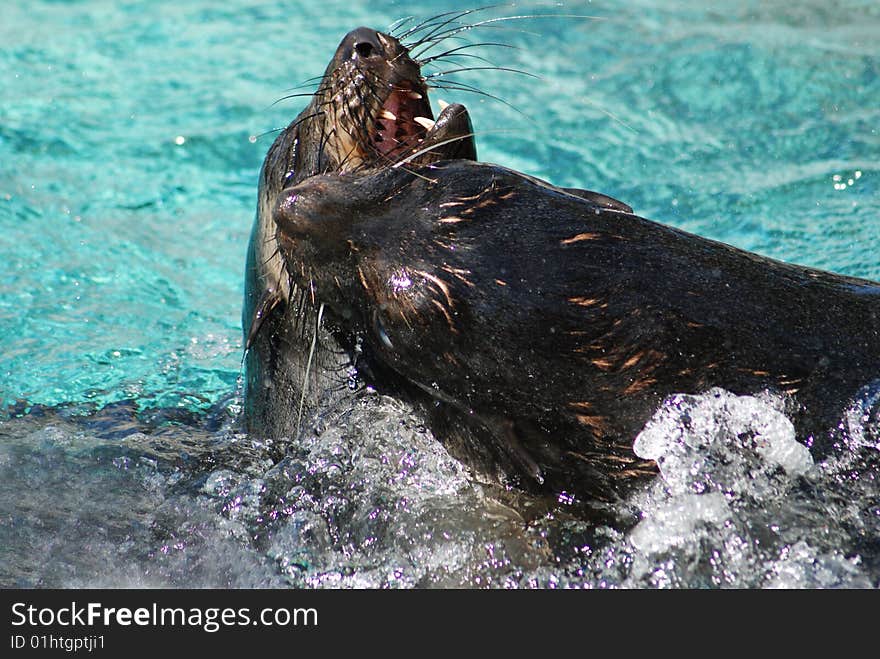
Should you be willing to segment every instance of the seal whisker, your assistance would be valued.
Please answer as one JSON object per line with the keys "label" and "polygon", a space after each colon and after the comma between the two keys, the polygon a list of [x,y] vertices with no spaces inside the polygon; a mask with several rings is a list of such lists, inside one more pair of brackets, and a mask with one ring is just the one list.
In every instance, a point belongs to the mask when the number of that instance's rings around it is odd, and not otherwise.
{"label": "seal whisker", "polygon": [[[279,247],[276,242],[276,247],[274,251],[270,255],[261,265],[266,266],[274,259],[279,256],[281,252]],[[283,262],[282,265],[283,268]]]}
{"label": "seal whisker", "polygon": [[[417,151],[403,159],[392,164],[391,167],[398,168],[425,154],[436,150],[441,146],[470,138],[475,136],[473,132],[456,136],[433,144],[423,149]],[[421,176],[418,173],[410,172],[417,176]]]}
{"label": "seal whisker", "polygon": [[[315,106],[318,108],[333,107],[333,98],[327,99],[322,101]],[[316,98],[323,97],[316,94]],[[323,110],[320,112],[325,113]]]}
{"label": "seal whisker", "polygon": [[[423,37],[423,40],[429,38],[444,27],[470,14],[488,10],[500,6],[498,5],[489,5],[473,9],[448,11],[431,17],[404,33],[395,37],[401,42],[409,36],[423,30],[431,29],[432,31]],[[417,42],[414,46],[406,46],[410,49],[421,42]]]}
{"label": "seal whisker", "polygon": [[445,79],[442,84],[434,81],[428,85],[429,88],[442,89],[453,91],[463,91],[473,93],[493,99],[507,106],[529,120],[534,122],[534,120],[511,103],[500,97],[488,93],[475,87],[462,82],[449,79]]}
{"label": "seal whisker", "polygon": [[[453,21],[467,14],[467,12],[475,10],[454,10],[431,16],[423,20],[402,34],[394,35],[401,42],[408,37],[421,31],[429,29],[437,25],[444,17],[455,15],[451,20]],[[445,25],[449,22],[445,21],[441,24]]]}
{"label": "seal whisker", "polygon": [[516,73],[528,76],[533,78],[540,79],[540,76],[522,70],[511,68],[492,65],[492,66],[459,67],[459,68],[433,73],[425,77],[425,81],[446,75],[468,71],[481,70],[496,70]]}
{"label": "seal whisker", "polygon": [[297,421],[297,435],[301,431],[301,427],[305,398],[308,387],[308,379],[311,371],[311,367],[316,347],[324,310],[323,302],[318,309],[315,323],[314,332],[311,343],[302,382]]}
{"label": "seal whisker", "polygon": [[304,340],[308,323],[306,323],[307,310],[308,306],[306,301],[308,293],[305,288],[300,288],[298,306],[299,313],[297,319],[297,324],[299,331],[300,338]]}
{"label": "seal whisker", "polygon": [[[412,46],[412,55],[418,62],[427,53],[432,49],[449,40],[458,41],[469,43],[465,38],[457,35],[470,29],[481,26],[483,24],[466,24],[457,29],[452,29],[431,39],[426,39],[419,43]],[[539,34],[506,26],[492,25],[486,27],[489,27],[501,30],[511,30],[535,36],[540,36]],[[421,49],[416,52],[417,47]]]}
{"label": "seal whisker", "polygon": [[436,179],[431,178],[413,170],[409,169],[405,167],[400,168],[416,177],[430,183],[436,183]]}
{"label": "seal whisker", "polygon": [[415,20],[416,16],[415,15],[411,15],[396,20],[389,26],[386,32],[390,35],[394,36],[394,31],[402,27],[407,23]]}
{"label": "seal whisker", "polygon": [[317,92],[301,92],[303,93],[290,94],[282,97],[273,102],[269,107],[273,107],[279,103],[286,100],[299,97],[313,97],[317,95]]}
{"label": "seal whisker", "polygon": [[270,133],[276,132],[280,130],[288,130],[301,124],[307,120],[325,113],[323,111],[319,111],[303,117],[298,118],[294,123],[287,127],[283,129],[274,129],[260,134],[256,136],[254,136],[253,141]]}
{"label": "seal whisker", "polygon": [[319,141],[318,156],[318,163],[321,163],[325,161],[324,154],[325,149],[331,137],[337,131],[335,126],[329,131],[324,131],[324,128],[322,126],[322,135]]}
{"label": "seal whisker", "polygon": [[[355,152],[357,151],[359,145],[355,143],[343,158],[338,164],[338,169],[341,171],[345,170],[346,166],[348,165],[350,160],[353,160]],[[356,169],[364,163],[362,161],[354,163],[354,168]]]}
{"label": "seal whisker", "polygon": [[462,57],[467,57],[477,59],[486,63],[494,66],[494,63],[480,56],[470,53],[459,52],[469,48],[493,46],[522,50],[520,48],[512,45],[498,42],[479,42],[477,43],[470,43],[451,49],[439,54],[417,61],[422,67],[438,60],[449,59],[455,61],[451,58]]}
{"label": "seal whisker", "polygon": [[308,292],[310,296],[310,300],[312,308],[317,306],[316,295],[316,284],[314,278],[310,273],[309,280],[309,288]]}
{"label": "seal whisker", "polygon": [[[422,54],[442,41],[454,35],[480,27],[503,27],[496,24],[505,21],[548,18],[574,18],[596,20],[605,20],[604,17],[589,15],[563,14],[534,14],[530,15],[519,15],[499,17],[487,19],[474,23],[462,25],[455,27],[449,28],[444,32],[440,32],[430,38],[423,39],[419,45],[421,45],[429,41],[433,42],[418,54],[413,54],[414,58],[418,59]],[[418,46],[414,45],[409,49],[413,50]],[[521,32],[527,32],[523,30],[517,30]]]}
{"label": "seal whisker", "polygon": [[286,89],[285,91],[290,91],[314,84],[320,84],[324,81],[330,77],[326,72],[324,74],[307,79],[296,85],[292,87]]}
{"label": "seal whisker", "polygon": [[298,292],[298,286],[295,280],[289,277],[289,287],[288,298],[287,303],[289,306],[293,304],[294,298]]}
{"label": "seal whisker", "polygon": [[283,127],[271,129],[255,135],[251,135],[248,140],[252,143],[254,143],[263,137],[271,134],[280,132],[286,129]]}
{"label": "seal whisker", "polygon": [[[426,20],[419,26],[397,37],[402,41],[411,35],[423,30],[430,29],[431,31],[421,37],[418,41],[413,44],[413,47],[435,37],[438,33],[442,33],[445,27],[447,30],[456,29],[447,27],[451,25],[462,26],[460,19],[468,15],[482,12],[501,7],[501,4],[494,4],[466,10],[459,10],[444,12]],[[469,23],[465,25],[473,25]]]}
{"label": "seal whisker", "polygon": [[635,133],[638,134],[638,131],[611,112],[600,105],[591,100],[587,97],[583,97],[584,101],[617,123]]}

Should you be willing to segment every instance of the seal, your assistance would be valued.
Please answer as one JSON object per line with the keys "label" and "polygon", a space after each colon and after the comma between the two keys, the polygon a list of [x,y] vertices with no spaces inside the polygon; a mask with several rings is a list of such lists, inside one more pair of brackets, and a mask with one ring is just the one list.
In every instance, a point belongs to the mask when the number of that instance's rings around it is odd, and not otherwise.
{"label": "seal", "polygon": [[[277,136],[267,153],[260,173],[257,209],[247,253],[242,321],[245,341],[245,387],[244,424],[247,431],[269,438],[296,436],[301,418],[339,402],[355,383],[350,337],[329,318],[323,319],[312,291],[293,282],[277,243],[274,210],[278,196],[285,189],[317,174],[348,173],[390,166],[405,161],[413,166],[449,159],[477,160],[471,120],[465,107],[459,103],[445,106],[435,119],[428,98],[428,85],[421,73],[421,64],[410,57],[410,50],[426,40],[435,45],[442,36],[436,32],[468,11],[435,17],[408,31],[412,35],[423,29],[423,37],[408,47],[392,36],[361,26],[343,37],[308,106]],[[576,191],[613,205],[618,202],[597,193]]]}
{"label": "seal", "polygon": [[702,392],[718,386],[737,394],[771,391],[783,396],[801,440],[817,447],[831,437],[848,402],[868,382],[880,377],[880,284],[776,261],[656,223],[500,166],[464,160],[451,160],[413,167],[386,167],[356,174],[329,174],[312,177],[279,193],[273,212],[281,255],[298,286],[306,287],[325,305],[332,322],[359,340],[359,368],[370,381],[422,399],[436,434],[452,446],[457,456],[484,470],[496,469],[524,487],[601,498],[616,497],[641,476],[654,473],[654,465],[633,454],[632,441],[667,395]]}
{"label": "seal", "polygon": [[293,285],[276,243],[276,228],[272,210],[281,190],[319,173],[346,172],[386,165],[420,150],[417,161],[423,163],[446,158],[476,158],[470,119],[464,106],[451,104],[434,120],[420,66],[397,39],[368,28],[357,28],[343,38],[308,106],[280,133],[268,151],[260,173],[257,210],[247,254],[242,322],[245,336],[245,428],[250,432],[272,438],[296,435],[302,416],[331,405],[349,390],[351,360],[346,350],[339,346],[332,326],[317,319],[318,310],[308,290]]}

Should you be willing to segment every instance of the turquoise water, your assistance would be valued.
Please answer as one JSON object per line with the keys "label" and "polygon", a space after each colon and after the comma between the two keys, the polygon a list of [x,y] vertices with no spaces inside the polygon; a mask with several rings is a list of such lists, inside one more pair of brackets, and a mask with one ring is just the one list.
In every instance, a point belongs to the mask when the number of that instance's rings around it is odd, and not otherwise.
{"label": "turquoise water", "polygon": [[[220,404],[233,416],[241,373],[241,304],[245,249],[254,211],[258,168],[275,134],[307,104],[304,97],[275,102],[324,69],[342,35],[361,24],[383,29],[415,10],[406,3],[387,0],[304,2],[116,0],[5,0],[0,23],[0,347],[0,419],[18,416],[35,406],[65,406],[82,413],[122,401],[124,424],[147,408],[182,409],[201,415]],[[465,35],[471,41],[502,41],[517,48],[487,47],[478,52],[496,64],[529,72],[471,71],[449,76],[506,100],[442,89],[435,96],[470,107],[481,157],[566,186],[588,187],[624,200],[644,216],[781,259],[880,280],[880,4],[857,2],[609,2],[521,3],[475,14],[475,19],[525,14],[581,14],[493,23]],[[61,473],[81,479],[93,463],[82,457],[115,446],[109,438],[82,440],[83,429],[61,426],[60,435],[6,424],[5,433],[16,437],[15,459],[38,471],[45,455],[64,455]],[[112,468],[86,489],[93,494],[107,481],[117,488],[135,487],[143,509],[154,503],[140,476],[120,475]],[[266,583],[266,554],[288,562],[290,550],[261,548],[258,583]],[[458,2],[419,3],[420,16],[468,6]],[[191,490],[213,498],[232,491],[200,482]],[[8,583],[71,583],[15,576]],[[49,481],[33,480],[8,485],[39,489]],[[226,576],[201,583],[256,583]],[[55,450],[75,438],[72,456]],[[185,577],[170,577],[159,583],[187,584]],[[250,483],[236,469],[234,483]]]}
{"label": "turquoise water", "polygon": [[[251,138],[286,124],[305,104],[306,98],[276,102],[291,87],[322,72],[340,37],[360,23],[384,28],[411,11],[405,3],[119,2],[6,2],[0,32],[0,282],[0,351],[4,355],[0,396],[4,408],[16,401],[49,404],[137,399],[144,405],[204,407],[235,388],[240,369],[240,307],[244,250],[253,215],[257,170],[274,134]],[[439,97],[471,107],[482,157],[562,184],[601,190],[625,200],[643,215],[785,260],[880,279],[880,134],[880,8],[874,3],[722,3],[570,2],[562,9],[529,2],[477,16],[563,12],[601,16],[500,22],[468,35],[473,40],[504,41],[520,49],[485,48],[486,58],[541,77],[475,70],[454,77],[505,99],[514,108],[471,93],[439,91]],[[439,13],[464,4],[437,1],[419,10]]]}

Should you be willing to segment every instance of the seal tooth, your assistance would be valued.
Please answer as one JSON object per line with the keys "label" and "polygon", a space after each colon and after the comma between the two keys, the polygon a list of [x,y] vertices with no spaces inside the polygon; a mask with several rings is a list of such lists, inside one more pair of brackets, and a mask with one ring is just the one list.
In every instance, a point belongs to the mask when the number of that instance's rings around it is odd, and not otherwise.
{"label": "seal tooth", "polygon": [[414,117],[412,120],[428,130],[432,130],[435,124],[435,121],[425,117]]}
{"label": "seal tooth", "polygon": [[423,97],[420,93],[413,91],[409,91],[407,94],[409,98],[416,100],[419,100],[423,98]]}
{"label": "seal tooth", "polygon": [[450,104],[442,99],[438,99],[438,104],[441,110],[441,112],[446,109],[449,105]]}
{"label": "seal tooth", "polygon": [[387,119],[393,121],[397,121],[397,116],[388,110],[384,109],[378,114],[379,118]]}

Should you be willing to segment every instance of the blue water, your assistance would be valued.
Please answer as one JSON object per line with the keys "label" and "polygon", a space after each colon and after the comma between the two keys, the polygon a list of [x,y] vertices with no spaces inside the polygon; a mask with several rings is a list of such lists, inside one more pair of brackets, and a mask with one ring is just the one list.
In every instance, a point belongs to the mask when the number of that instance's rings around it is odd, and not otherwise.
{"label": "blue water", "polygon": [[[91,456],[118,446],[118,425],[140,428],[144,410],[181,410],[198,422],[221,409],[227,428],[237,412],[242,350],[240,315],[245,248],[254,212],[258,169],[274,134],[306,105],[304,97],[275,102],[300,83],[322,73],[341,36],[361,24],[383,29],[414,11],[410,4],[388,0],[304,2],[117,0],[5,0],[0,21],[0,344],[0,418],[8,449],[0,463],[17,474],[16,463],[38,475],[45,456],[60,455],[62,472],[77,480],[97,474],[87,493],[120,479],[136,489],[145,510],[155,503],[140,477],[117,473],[123,454],[93,464]],[[641,215],[784,260],[880,280],[880,6],[875,2],[567,2],[562,6],[526,2],[474,14],[473,20],[523,14],[578,14],[493,23],[464,35],[472,41],[502,41],[516,48],[484,47],[485,58],[539,77],[499,71],[471,71],[449,76],[503,98],[506,103],[469,93],[440,89],[433,97],[467,104],[474,120],[480,157],[565,185],[600,190],[628,202]],[[51,419],[15,426],[13,417],[58,405],[75,417],[115,403],[126,413],[111,417],[109,434]],[[260,577],[205,576],[204,585],[276,583],[289,552],[242,550]],[[72,548],[41,576],[23,568],[6,575],[6,584],[93,584],[88,578],[66,580]],[[50,483],[37,478],[9,485],[13,508],[24,505],[14,492],[24,486],[44,494],[43,507],[53,507]],[[454,1],[418,5],[422,15],[468,6]],[[124,559],[136,572],[157,555],[153,548]],[[186,584],[186,577],[172,571],[156,582],[130,576],[131,583]],[[137,464],[158,458],[132,446]],[[238,483],[246,471],[238,461],[230,469]],[[147,535],[128,534],[128,542],[148,544]],[[215,495],[196,486],[190,499]],[[224,554],[226,535],[209,553]],[[37,545],[36,525],[22,522]],[[800,585],[830,585],[808,578]],[[74,506],[67,519],[82,519]]]}

